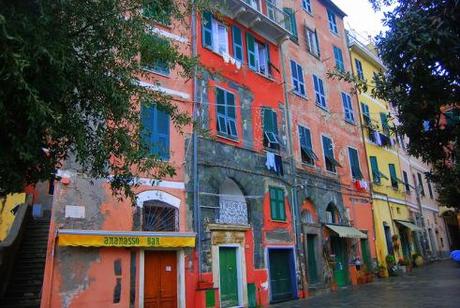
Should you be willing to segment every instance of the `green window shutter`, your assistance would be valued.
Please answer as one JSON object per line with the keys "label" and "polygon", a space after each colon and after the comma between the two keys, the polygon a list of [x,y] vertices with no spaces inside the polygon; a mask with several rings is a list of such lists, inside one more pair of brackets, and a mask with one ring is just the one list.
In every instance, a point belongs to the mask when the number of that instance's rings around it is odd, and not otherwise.
{"label": "green window shutter", "polygon": [[271,132],[275,134],[276,135],[278,134],[277,123],[277,116],[276,112],[272,111],[271,109],[265,108],[264,111],[264,127],[263,125],[264,132]]}
{"label": "green window shutter", "polygon": [[151,142],[153,131],[153,113],[152,111],[153,107],[151,106],[147,106],[143,103],[141,106],[141,143],[143,147],[149,150],[149,154],[151,151],[152,146]]}
{"label": "green window shutter", "polygon": [[256,70],[257,70],[256,58],[255,45],[255,40],[253,36],[251,34],[247,33],[246,34],[246,39],[248,64],[251,69]]}
{"label": "green window shutter", "polygon": [[327,137],[323,136],[323,145],[325,156],[332,157],[334,157],[332,146],[332,140]]}
{"label": "green window shutter", "polygon": [[284,191],[283,189],[274,187],[270,187],[269,189],[270,199],[271,215],[271,219],[285,221],[286,217],[285,213],[284,198]]}
{"label": "green window shutter", "polygon": [[352,148],[348,148],[349,150],[349,156],[351,169],[352,173],[352,177],[355,179],[362,179],[362,174],[360,169],[359,162],[358,154],[357,150],[356,150]]}
{"label": "green window shutter", "polygon": [[217,130],[222,133],[227,133],[226,122],[226,110],[225,97],[225,93],[222,89],[218,88],[216,88],[216,93],[217,113]]}
{"label": "green window shutter", "polygon": [[394,164],[389,164],[389,166],[390,178],[392,187],[397,188],[398,188],[398,183],[396,171],[395,166]]}
{"label": "green window shutter", "polygon": [[380,174],[378,166],[377,158],[374,156],[370,156],[370,161],[373,178],[373,182],[379,184],[381,181]]}
{"label": "green window shutter", "polygon": [[212,14],[209,12],[203,12],[202,17],[202,41],[203,47],[210,48],[212,48],[213,43],[212,40]]}
{"label": "green window shutter", "polygon": [[388,118],[387,113],[381,112],[380,114],[381,124],[382,122],[382,127],[383,131],[387,134],[389,133],[389,129]]}
{"label": "green window shutter", "polygon": [[371,122],[370,114],[369,110],[369,106],[368,105],[361,102],[361,108],[363,116],[363,117],[365,124],[369,125]]}
{"label": "green window shutter", "polygon": [[244,62],[243,59],[242,35],[241,31],[237,26],[233,25],[232,29],[233,45],[233,54],[235,59]]}
{"label": "green window shutter", "polygon": [[289,16],[289,20],[286,20],[286,28],[290,30],[292,34],[291,37],[292,39],[297,40],[298,38],[296,23],[295,13],[293,9],[285,7],[284,6],[283,11]]}
{"label": "green window shutter", "polygon": [[235,99],[233,94],[229,92],[226,92],[226,112],[227,132],[228,134],[233,137],[237,137],[236,122],[236,116]]}

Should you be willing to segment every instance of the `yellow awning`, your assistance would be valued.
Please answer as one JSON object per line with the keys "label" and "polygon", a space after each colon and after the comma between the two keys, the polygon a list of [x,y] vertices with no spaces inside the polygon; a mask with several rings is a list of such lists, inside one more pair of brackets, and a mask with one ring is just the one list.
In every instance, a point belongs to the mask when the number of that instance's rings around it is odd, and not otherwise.
{"label": "yellow awning", "polygon": [[401,220],[394,220],[398,223],[408,228],[412,231],[416,231],[421,232],[423,231],[423,229],[410,222]]}
{"label": "yellow awning", "polygon": [[61,229],[58,233],[58,245],[63,246],[103,247],[133,247],[156,248],[168,248],[191,247],[195,247],[195,233],[189,232],[144,232],[128,231],[128,232],[96,230],[81,230]]}
{"label": "yellow awning", "polygon": [[342,226],[326,224],[326,228],[327,227],[339,235],[339,237],[344,238],[367,238],[366,234],[353,227],[346,226]]}

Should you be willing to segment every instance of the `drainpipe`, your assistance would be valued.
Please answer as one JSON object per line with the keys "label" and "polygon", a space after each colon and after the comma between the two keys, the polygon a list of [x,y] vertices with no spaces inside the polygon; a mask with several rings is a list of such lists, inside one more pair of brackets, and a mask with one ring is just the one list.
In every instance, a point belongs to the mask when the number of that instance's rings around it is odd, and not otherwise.
{"label": "drainpipe", "polygon": [[[297,183],[295,159],[294,159],[292,138],[291,121],[288,96],[289,94],[288,84],[286,81],[290,79],[287,77],[285,61],[285,54],[283,48],[287,44],[282,44],[290,39],[286,36],[278,45],[280,52],[281,68],[285,101],[286,119],[288,135],[288,156],[290,160],[292,179],[292,183],[290,191],[292,200],[292,216],[297,254],[295,255],[299,256],[302,249],[300,241],[301,237],[300,233],[299,206],[300,206],[297,194]],[[307,287],[307,282],[305,278],[305,272],[303,269],[301,257],[298,260],[304,295]]]}
{"label": "drainpipe", "polygon": [[[198,167],[198,134],[196,126],[195,127],[198,117],[198,107],[197,103],[198,97],[198,86],[197,73],[198,65],[195,65],[193,76],[193,109],[192,113],[193,125],[192,139],[193,153],[192,163],[193,181],[193,206],[194,228],[197,235],[196,253],[198,262],[197,269],[198,275],[201,275],[201,222],[199,202],[199,190]],[[195,3],[193,0],[192,5],[191,24],[192,42],[192,56],[197,57],[197,41],[196,16]]]}

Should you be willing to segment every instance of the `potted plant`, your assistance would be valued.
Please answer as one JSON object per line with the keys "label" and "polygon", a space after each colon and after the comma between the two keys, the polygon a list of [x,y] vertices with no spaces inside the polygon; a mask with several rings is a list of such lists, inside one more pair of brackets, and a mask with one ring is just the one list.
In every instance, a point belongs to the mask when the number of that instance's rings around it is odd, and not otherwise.
{"label": "potted plant", "polygon": [[397,269],[396,260],[394,256],[395,255],[387,255],[386,257],[386,261],[388,269],[388,272],[390,276],[397,276]]}
{"label": "potted plant", "polygon": [[412,256],[412,259],[414,267],[418,267],[422,266],[424,262],[423,258],[420,254],[416,253],[415,252]]}
{"label": "potted plant", "polygon": [[405,262],[407,272],[411,272],[412,270],[412,263],[410,259],[408,258],[410,257],[404,257],[404,264]]}

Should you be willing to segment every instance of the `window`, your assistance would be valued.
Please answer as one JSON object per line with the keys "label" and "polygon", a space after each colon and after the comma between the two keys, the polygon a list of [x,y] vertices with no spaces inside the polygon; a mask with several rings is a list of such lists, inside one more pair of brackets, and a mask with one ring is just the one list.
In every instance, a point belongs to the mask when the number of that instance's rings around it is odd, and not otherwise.
{"label": "window", "polygon": [[143,9],[142,14],[146,17],[156,21],[165,25],[171,25],[171,17],[173,13],[174,4],[172,0],[161,1],[153,0],[143,0]]}
{"label": "window", "polygon": [[348,149],[349,153],[349,156],[351,171],[353,179],[358,180],[362,179],[363,177],[360,169],[358,152],[357,150],[349,147]]}
{"label": "window", "polygon": [[335,46],[333,46],[334,56],[336,65],[336,69],[341,72],[343,72],[345,71],[343,57],[341,49]]}
{"label": "window", "polygon": [[327,170],[331,172],[336,172],[336,167],[340,167],[340,165],[336,159],[335,161],[334,154],[333,145],[331,139],[325,136],[322,136],[323,151],[324,153],[326,169]]}
{"label": "window", "polygon": [[304,127],[299,125],[298,130],[299,128],[299,136],[301,152],[301,156],[302,162],[307,164],[314,165],[314,161],[319,159],[318,158],[317,156],[313,151],[311,139],[311,135],[310,130]]}
{"label": "window", "polygon": [[339,223],[340,222],[338,218],[338,212],[335,206],[331,203],[327,206],[326,211],[326,223],[335,224]]}
{"label": "window", "polygon": [[235,99],[233,94],[220,88],[216,88],[217,119],[217,129],[219,133],[232,138],[237,138],[236,120]]}
{"label": "window", "polygon": [[270,187],[269,190],[270,198],[271,220],[285,221],[286,219],[285,212],[284,191],[282,188],[274,187]]}
{"label": "window", "polygon": [[450,127],[456,127],[454,126],[460,123],[460,108],[454,108],[444,113],[446,118],[446,125]]}
{"label": "window", "polygon": [[242,41],[243,41],[242,37],[242,33],[240,29],[236,26],[234,25],[232,28],[233,48],[233,55],[235,59],[240,61],[242,64],[243,60],[243,46]]}
{"label": "window", "polygon": [[202,20],[202,40],[203,46],[212,50],[217,53],[222,54],[228,54],[229,49],[228,44],[228,36],[227,27],[222,23],[213,18],[210,12],[204,12]]}
{"label": "window", "polygon": [[423,184],[422,177],[420,173],[417,173],[419,187],[420,191],[420,195],[424,197],[425,195],[424,187]]}
{"label": "window", "polygon": [[328,17],[328,22],[330,31],[335,34],[338,34],[338,32],[336,20],[335,14],[329,10],[327,11]]}
{"label": "window", "polygon": [[302,0],[302,8],[306,11],[311,14],[312,13],[311,0]]}
{"label": "window", "polygon": [[351,98],[348,94],[341,92],[342,99],[344,111],[344,117],[345,121],[352,123],[355,123],[353,110],[352,105]]}
{"label": "window", "polygon": [[141,104],[141,138],[143,146],[148,150],[150,155],[158,155],[161,159],[165,160],[169,159],[169,149],[170,145],[169,136],[170,119],[169,114],[160,110],[154,105],[149,105]]}
{"label": "window", "polygon": [[388,122],[388,117],[387,113],[381,112],[380,115],[380,117],[382,125],[382,129],[384,133],[384,134],[388,136],[390,132],[390,128]]}
{"label": "window", "polygon": [[142,220],[143,222],[142,227],[143,231],[179,231],[178,210],[176,207],[160,201],[148,201],[144,203],[142,210]]}
{"label": "window", "polygon": [[269,76],[270,71],[269,68],[269,53],[268,46],[257,41],[255,39],[251,34],[247,33],[246,32],[247,50],[247,55],[249,68],[253,70],[266,76]]}
{"label": "window", "polygon": [[324,88],[323,80],[313,74],[313,80],[315,93],[316,99],[316,104],[324,108],[327,108],[326,99]]}
{"label": "window", "polygon": [[398,189],[398,178],[396,172],[395,165],[393,164],[389,164],[389,169],[391,182],[391,186],[396,189]]}
{"label": "window", "polygon": [[403,177],[406,193],[410,193],[410,186],[408,180],[408,176],[406,171],[403,171]]}
{"label": "window", "polygon": [[373,178],[373,182],[377,184],[380,184],[381,182],[381,178],[379,169],[378,164],[377,158],[374,156],[370,156],[371,171],[372,171]]}
{"label": "window", "polygon": [[264,107],[263,112],[263,122],[264,138],[263,142],[265,147],[266,147],[274,149],[279,149],[280,143],[278,138],[277,121],[277,116],[276,112],[270,109]]}
{"label": "window", "polygon": [[293,41],[297,42],[298,41],[297,26],[295,15],[295,13],[293,9],[285,7],[283,10],[289,17],[290,18],[285,18],[285,28],[290,30],[291,34],[290,37]]}
{"label": "window", "polygon": [[366,104],[361,102],[361,108],[363,116],[363,120],[365,124],[365,125],[369,126],[371,123],[371,119],[369,110],[369,106]]}
{"label": "window", "polygon": [[307,27],[305,27],[305,31],[306,43],[308,52],[316,57],[320,58],[320,52],[318,39],[317,32],[312,30]]}
{"label": "window", "polygon": [[[140,63],[143,68],[150,71],[161,74],[166,76],[170,74],[170,70],[169,63],[159,60],[159,58],[164,58],[164,55],[162,51],[156,51],[161,50],[170,47],[170,43],[168,40],[155,35],[147,35],[147,33],[141,43],[141,52]],[[156,47],[152,48],[150,44],[152,44]]]}
{"label": "window", "polygon": [[291,60],[291,75],[292,81],[294,88],[294,92],[299,95],[304,97],[306,96],[304,79],[302,67],[293,60]]}
{"label": "window", "polygon": [[432,199],[434,198],[432,188],[431,183],[429,179],[427,179],[427,184],[429,192],[430,198]]}
{"label": "window", "polygon": [[364,75],[361,61],[357,59],[355,59],[355,63],[358,77],[359,79],[364,80]]}

